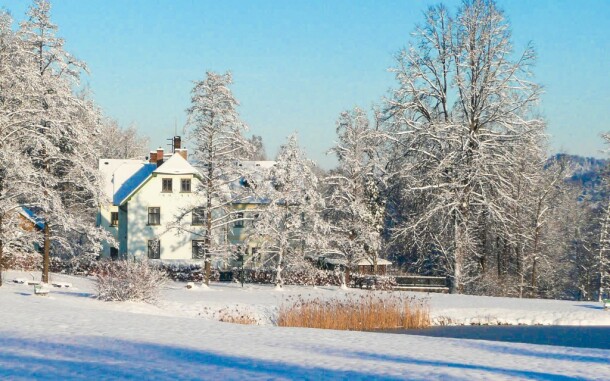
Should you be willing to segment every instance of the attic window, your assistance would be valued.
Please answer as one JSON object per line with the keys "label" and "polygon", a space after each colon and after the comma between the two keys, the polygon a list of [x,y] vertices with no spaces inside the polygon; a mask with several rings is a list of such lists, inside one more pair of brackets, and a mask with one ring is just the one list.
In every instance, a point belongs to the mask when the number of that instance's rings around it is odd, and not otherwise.
{"label": "attic window", "polygon": [[188,193],[192,192],[191,191],[191,179],[181,179],[181,192]]}
{"label": "attic window", "polygon": [[162,192],[165,193],[169,193],[173,192],[172,179],[170,178],[163,178],[162,181]]}

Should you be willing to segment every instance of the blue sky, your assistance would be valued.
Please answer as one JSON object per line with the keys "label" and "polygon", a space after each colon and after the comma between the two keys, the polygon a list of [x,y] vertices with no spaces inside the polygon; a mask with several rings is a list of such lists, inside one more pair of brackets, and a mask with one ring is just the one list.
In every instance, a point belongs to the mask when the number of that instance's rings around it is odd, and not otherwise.
{"label": "blue sky", "polygon": [[[181,135],[193,80],[202,79],[207,70],[232,71],[235,83],[232,90],[241,103],[240,112],[253,134],[262,135],[269,155],[274,156],[279,146],[291,132],[298,131],[301,143],[312,158],[327,169],[335,163],[324,154],[335,139],[335,122],[340,112],[358,105],[366,109],[381,99],[396,82],[387,70],[393,63],[393,55],[408,44],[415,24],[423,21],[422,12],[437,1],[416,0],[410,1],[248,1],[54,0],[51,17],[59,27],[59,35],[65,38],[67,50],[88,63],[91,74],[84,78],[104,112],[126,126],[134,122],[143,134],[151,137],[151,149],[162,144],[173,135],[176,123]],[[589,156],[602,156],[599,133],[610,129],[607,110],[610,106],[610,25],[610,1],[586,1],[537,0],[533,1],[498,1],[511,22],[515,47],[520,50],[531,40],[539,56],[535,71],[537,81],[546,88],[540,109],[547,121],[553,150]],[[22,20],[29,2],[22,0],[3,0],[2,5],[18,20]],[[459,1],[444,1],[454,11]]]}

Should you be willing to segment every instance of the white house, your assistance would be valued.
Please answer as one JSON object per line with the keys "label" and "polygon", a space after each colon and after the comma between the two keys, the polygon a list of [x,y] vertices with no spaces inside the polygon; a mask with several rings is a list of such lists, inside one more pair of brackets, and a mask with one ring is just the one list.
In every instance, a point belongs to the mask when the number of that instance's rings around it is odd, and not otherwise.
{"label": "white house", "polygon": [[119,252],[118,247],[119,235],[118,237],[119,215],[118,206],[114,203],[115,195],[119,198],[129,190],[135,187],[150,175],[157,165],[144,160],[100,159],[98,165],[104,184],[104,193],[107,199],[102,201],[97,220],[98,226],[102,227],[111,233],[116,242],[114,243],[105,242],[102,251],[102,256],[117,259]]}
{"label": "white house", "polygon": [[[205,231],[204,214],[202,208],[196,208],[202,201],[200,193],[196,192],[201,180],[200,173],[186,160],[187,150],[176,149],[174,154],[164,154],[163,149],[151,152],[150,161],[130,160],[113,160],[101,159],[98,164],[105,180],[105,192],[111,202],[101,207],[98,218],[98,223],[113,234],[117,244],[107,243],[101,255],[109,258],[146,257],[153,259],[178,260],[203,259],[202,245]],[[218,229],[213,239],[220,242],[239,247],[251,254],[255,254],[256,250],[246,246],[247,232],[252,225],[256,211],[264,200],[254,197],[233,203],[234,221],[222,229]],[[252,167],[249,171],[258,168],[267,170],[274,162],[246,162],[239,165]],[[240,181],[230,184],[226,191],[230,193],[238,193],[236,187],[249,187]]]}

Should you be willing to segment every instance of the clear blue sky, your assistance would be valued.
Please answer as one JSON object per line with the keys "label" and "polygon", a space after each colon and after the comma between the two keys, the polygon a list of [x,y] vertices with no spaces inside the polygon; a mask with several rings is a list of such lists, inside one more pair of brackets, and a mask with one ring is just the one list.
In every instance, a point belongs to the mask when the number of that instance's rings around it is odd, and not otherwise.
{"label": "clear blue sky", "polygon": [[[65,38],[67,50],[88,63],[91,73],[85,80],[93,90],[95,98],[107,114],[126,126],[134,122],[141,132],[151,138],[151,148],[161,144],[174,133],[175,120],[180,134],[184,122],[192,81],[203,78],[206,70],[233,71],[234,93],[241,103],[240,112],[253,134],[262,135],[269,155],[274,156],[279,146],[292,131],[298,131],[301,143],[312,158],[328,169],[335,163],[324,154],[334,141],[336,119],[341,111],[358,105],[367,108],[380,100],[395,83],[387,68],[393,65],[393,55],[408,43],[415,24],[423,21],[421,12],[438,1],[417,0],[411,1],[219,1],[187,0],[177,1],[129,0],[54,0],[52,4],[52,18],[59,27],[59,35]],[[541,109],[548,122],[553,150],[589,156],[602,156],[599,133],[610,129],[608,113],[610,106],[610,1],[574,1],[539,0],[535,1],[498,1],[511,21],[515,47],[521,49],[531,40],[538,51],[537,80],[546,88]],[[22,20],[29,2],[24,0],[3,0],[1,4],[18,20]],[[452,10],[460,2],[444,1]]]}

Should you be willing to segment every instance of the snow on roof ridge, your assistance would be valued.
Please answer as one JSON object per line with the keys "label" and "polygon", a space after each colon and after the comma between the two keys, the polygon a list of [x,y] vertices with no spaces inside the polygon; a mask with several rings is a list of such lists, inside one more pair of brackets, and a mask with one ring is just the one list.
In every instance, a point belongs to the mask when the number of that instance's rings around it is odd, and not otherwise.
{"label": "snow on roof ridge", "polygon": [[170,158],[152,172],[154,173],[165,174],[200,174],[182,155],[178,153],[174,153]]}

